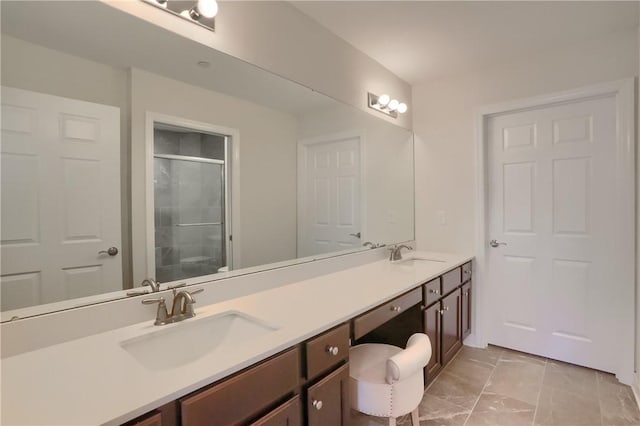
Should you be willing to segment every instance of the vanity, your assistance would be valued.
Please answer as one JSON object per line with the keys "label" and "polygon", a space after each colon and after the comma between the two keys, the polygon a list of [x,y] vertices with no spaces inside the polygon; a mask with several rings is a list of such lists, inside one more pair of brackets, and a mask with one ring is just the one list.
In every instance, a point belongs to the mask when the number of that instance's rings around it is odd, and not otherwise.
{"label": "vanity", "polygon": [[[470,324],[471,256],[417,252],[409,254],[404,262],[396,263],[382,260],[219,303],[195,307],[196,317],[179,323],[159,327],[153,325],[153,317],[145,322],[25,353],[3,359],[3,391],[2,421],[7,424],[102,424],[187,425],[231,423],[268,425],[277,424],[307,424],[311,425],[348,424],[348,355],[349,339],[354,342],[407,313],[417,310],[424,313],[425,329],[434,344],[433,358],[440,367],[449,362],[460,347]],[[171,340],[168,330],[189,334],[190,324],[217,323],[216,318],[227,315],[242,317],[241,324],[248,322],[272,329],[263,333],[254,333],[250,339],[231,339],[200,354],[196,359],[180,358],[163,365],[126,349],[127,343],[162,331]],[[438,373],[431,362],[425,372],[428,382]],[[183,348],[175,354],[198,352],[198,344]],[[441,318],[432,323],[435,309]]]}

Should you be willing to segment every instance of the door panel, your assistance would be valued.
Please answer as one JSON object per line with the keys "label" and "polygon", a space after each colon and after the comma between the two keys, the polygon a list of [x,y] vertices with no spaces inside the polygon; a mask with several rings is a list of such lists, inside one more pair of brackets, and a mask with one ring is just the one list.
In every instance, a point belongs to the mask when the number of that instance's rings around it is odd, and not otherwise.
{"label": "door panel", "polygon": [[360,214],[361,205],[360,190],[360,138],[350,138],[306,145],[301,145],[303,159],[299,164],[300,187],[305,190],[299,192],[299,232],[298,257],[325,253],[359,247],[361,243]]}
{"label": "door panel", "polygon": [[428,383],[435,378],[442,367],[441,350],[441,302],[438,302],[424,311],[424,318],[425,332],[431,341],[432,353],[431,357],[425,368],[425,383]]}
{"label": "door panel", "polygon": [[123,289],[120,256],[103,255],[98,252],[113,247],[121,248],[120,172],[120,128],[118,108],[42,94],[24,90],[2,87],[2,146],[1,161],[2,233],[1,250],[2,274],[0,281],[2,296],[2,311]]}
{"label": "door panel", "polygon": [[453,357],[461,345],[461,299],[459,291],[455,291],[442,300],[442,337],[442,357],[443,365],[446,365]]}
{"label": "door panel", "polygon": [[490,298],[495,301],[490,312],[489,343],[507,347],[611,372],[616,364],[615,326],[616,287],[624,284],[611,282],[608,278],[617,266],[615,258],[618,245],[611,227],[616,214],[608,209],[616,204],[616,171],[615,166],[616,142],[616,105],[614,96],[609,96],[494,116],[487,120],[487,133],[489,145],[489,237],[507,244],[489,249]]}

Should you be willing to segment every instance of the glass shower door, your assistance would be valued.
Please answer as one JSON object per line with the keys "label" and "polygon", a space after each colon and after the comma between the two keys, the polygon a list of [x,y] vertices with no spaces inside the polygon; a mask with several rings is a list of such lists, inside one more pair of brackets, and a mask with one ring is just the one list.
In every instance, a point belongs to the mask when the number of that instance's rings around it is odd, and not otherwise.
{"label": "glass shower door", "polygon": [[198,276],[214,274],[227,264],[225,248],[224,161],[176,155],[156,155],[154,159],[155,231],[155,243],[156,279],[161,282],[173,281]]}

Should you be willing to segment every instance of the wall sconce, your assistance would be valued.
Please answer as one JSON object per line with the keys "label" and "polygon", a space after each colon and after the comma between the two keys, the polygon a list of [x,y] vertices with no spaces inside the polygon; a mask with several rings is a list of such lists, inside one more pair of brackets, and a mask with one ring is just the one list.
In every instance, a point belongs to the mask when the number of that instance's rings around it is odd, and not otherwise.
{"label": "wall sconce", "polygon": [[218,5],[216,0],[196,0],[198,2],[181,0],[140,0],[146,3],[157,7],[182,18],[190,21],[210,30],[215,31],[215,17],[218,11]]}
{"label": "wall sconce", "polygon": [[395,99],[391,99],[389,95],[384,94],[379,96],[369,92],[368,95],[368,106],[371,108],[390,116],[394,118],[398,118],[398,113],[402,114],[406,112],[408,108],[406,104],[402,103]]}

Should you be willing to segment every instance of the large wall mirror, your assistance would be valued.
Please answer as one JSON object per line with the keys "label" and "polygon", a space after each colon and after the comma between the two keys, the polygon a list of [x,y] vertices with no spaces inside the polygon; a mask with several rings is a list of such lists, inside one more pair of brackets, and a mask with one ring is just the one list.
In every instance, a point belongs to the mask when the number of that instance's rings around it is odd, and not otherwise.
{"label": "large wall mirror", "polygon": [[370,248],[371,244],[392,244],[414,238],[413,134],[408,130],[139,19],[101,2],[1,1],[2,116],[1,185],[1,299],[2,321],[124,297],[149,277],[164,283],[197,283]]}

